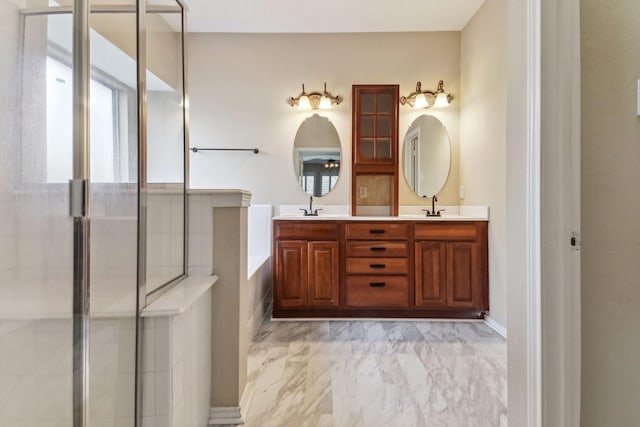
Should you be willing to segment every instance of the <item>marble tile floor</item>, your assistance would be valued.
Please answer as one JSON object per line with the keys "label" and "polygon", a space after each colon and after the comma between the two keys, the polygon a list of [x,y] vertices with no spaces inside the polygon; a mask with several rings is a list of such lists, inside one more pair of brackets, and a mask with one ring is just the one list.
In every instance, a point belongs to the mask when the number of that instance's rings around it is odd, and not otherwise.
{"label": "marble tile floor", "polygon": [[248,379],[243,412],[246,427],[507,427],[507,389],[506,340],[480,322],[406,321],[266,321],[249,349]]}

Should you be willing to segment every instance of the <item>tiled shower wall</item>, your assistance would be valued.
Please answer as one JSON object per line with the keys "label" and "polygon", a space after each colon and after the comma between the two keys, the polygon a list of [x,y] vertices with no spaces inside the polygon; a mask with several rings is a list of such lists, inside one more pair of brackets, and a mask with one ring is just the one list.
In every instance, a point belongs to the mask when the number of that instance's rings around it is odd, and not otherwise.
{"label": "tiled shower wall", "polygon": [[[71,426],[71,355],[72,320],[68,319],[45,319],[41,320],[0,320],[0,426],[22,427],[43,426]],[[92,319],[91,325],[92,335],[90,346],[91,359],[89,421],[92,426],[122,426],[133,425],[134,407],[134,352],[135,323],[133,319],[119,318]]]}
{"label": "tiled shower wall", "polygon": [[209,290],[193,305],[182,314],[172,317],[147,317],[143,319],[143,427],[151,426],[158,427],[186,427],[207,426],[210,402],[211,359],[211,291]]}

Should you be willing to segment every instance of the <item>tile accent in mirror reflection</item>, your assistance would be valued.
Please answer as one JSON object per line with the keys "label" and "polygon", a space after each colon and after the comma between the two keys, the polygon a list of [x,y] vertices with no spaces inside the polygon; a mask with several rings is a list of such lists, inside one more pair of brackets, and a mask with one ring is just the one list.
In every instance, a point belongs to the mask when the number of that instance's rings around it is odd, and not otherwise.
{"label": "tile accent in mirror reflection", "polygon": [[244,401],[243,416],[246,427],[387,427],[391,426],[414,427],[495,427],[507,425],[507,386],[506,341],[483,323],[417,321],[354,321],[280,322],[266,321],[250,349],[248,364],[248,382]]}

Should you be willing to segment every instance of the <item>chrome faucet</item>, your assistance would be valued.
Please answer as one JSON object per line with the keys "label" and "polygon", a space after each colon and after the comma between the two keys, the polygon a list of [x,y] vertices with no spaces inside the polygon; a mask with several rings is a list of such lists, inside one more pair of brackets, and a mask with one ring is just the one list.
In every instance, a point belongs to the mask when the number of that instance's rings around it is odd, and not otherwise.
{"label": "chrome faucet", "polygon": [[309,204],[309,208],[308,212],[307,209],[301,208],[299,209],[304,211],[304,216],[318,216],[318,211],[323,209],[317,209],[313,210],[313,205],[312,207],[313,200],[313,196],[310,196]]}
{"label": "chrome faucet", "polygon": [[441,212],[445,210],[446,209],[441,209],[436,211],[435,206],[435,204],[438,200],[435,194],[434,194],[432,198],[432,204],[431,211],[428,210],[430,209],[423,209],[421,210],[426,211],[426,215],[427,217],[432,216],[441,216]]}

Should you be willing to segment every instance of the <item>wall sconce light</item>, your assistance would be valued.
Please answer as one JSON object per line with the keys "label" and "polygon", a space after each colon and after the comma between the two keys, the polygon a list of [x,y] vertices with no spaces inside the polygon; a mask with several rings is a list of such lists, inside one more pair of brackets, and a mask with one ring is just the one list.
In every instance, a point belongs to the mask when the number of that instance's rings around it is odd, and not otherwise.
{"label": "wall sconce light", "polygon": [[408,97],[402,96],[399,102],[403,105],[407,104],[416,109],[433,108],[440,108],[448,106],[453,97],[449,94],[446,94],[443,88],[444,82],[440,80],[435,92],[429,90],[423,91],[421,88],[421,83],[419,80],[416,85],[416,91],[407,96]]}
{"label": "wall sconce light", "polygon": [[316,92],[306,93],[305,90],[304,84],[302,84],[302,93],[296,98],[290,97],[287,101],[292,107],[297,105],[299,110],[305,110],[330,109],[334,105],[339,105],[342,101],[342,97],[338,95],[334,96],[327,92],[326,87],[326,82],[324,82],[324,92]]}
{"label": "wall sconce light", "polygon": [[324,167],[327,169],[338,169],[340,166],[339,162],[333,159],[328,159],[325,163]]}

